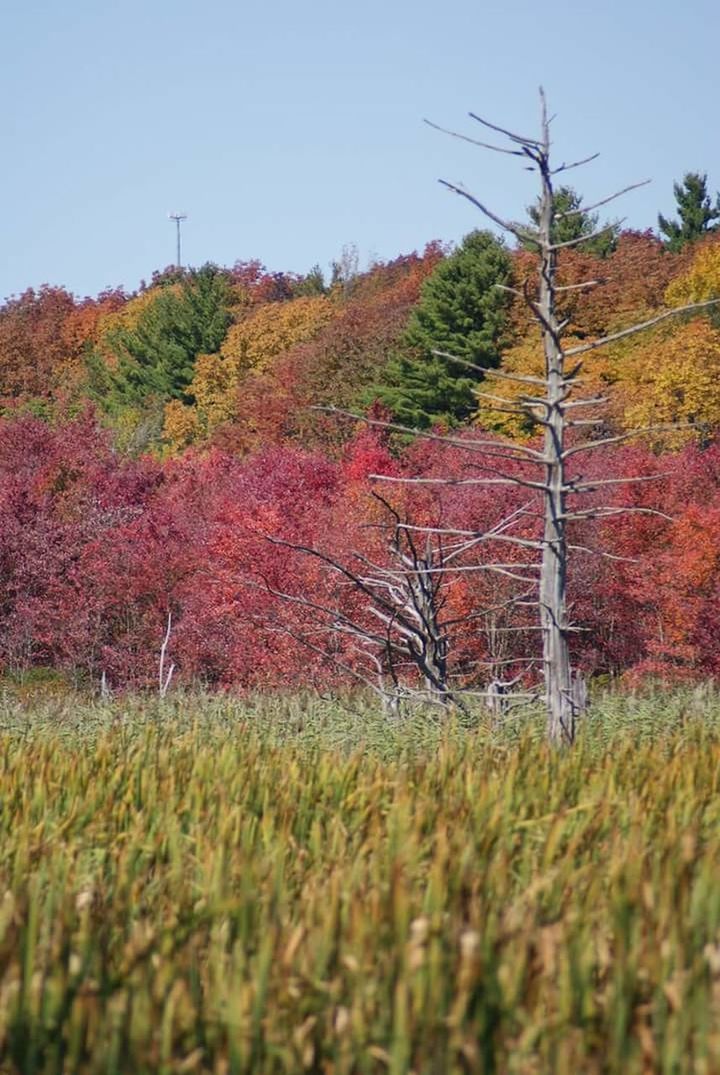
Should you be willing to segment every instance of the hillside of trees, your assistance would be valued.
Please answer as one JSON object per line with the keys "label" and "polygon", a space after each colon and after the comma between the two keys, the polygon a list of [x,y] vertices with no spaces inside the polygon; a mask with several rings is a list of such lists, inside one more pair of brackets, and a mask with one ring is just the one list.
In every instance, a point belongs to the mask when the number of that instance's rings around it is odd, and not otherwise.
{"label": "hillside of trees", "polygon": [[[346,257],[326,280],[319,267],[306,275],[269,272],[259,261],[164,270],[132,295],[118,288],[83,300],[54,285],[27,291],[0,306],[0,669],[13,678],[47,668],[80,685],[117,690],[154,686],[165,632],[176,683],[226,689],[325,685],[374,675],[382,655],[367,646],[375,598],[355,585],[358,563],[387,566],[389,518],[413,526],[490,531],[511,513],[526,511],[523,488],[474,486],[463,440],[483,429],[490,446],[475,468],[491,473],[493,437],[533,446],[540,432],[532,419],[492,405],[483,370],[530,378],[542,372],[543,358],[527,308],[517,296],[533,271],[534,253],[475,230],[454,249],[438,243],[359,272]],[[575,523],[575,559],[571,584],[574,661],[587,675],[698,680],[720,675],[720,313],[712,309],[667,320],[588,356],[583,375],[587,395],[608,399],[601,432],[617,444],[583,456],[577,480],[645,477],[641,484],[614,484],[602,503],[648,510]],[[690,172],[676,188],[676,216],[659,220],[661,235],[609,227],[598,241],[597,221],[580,212],[572,189],[561,189],[561,241],[589,237],[559,256],[559,275],[571,340],[590,341],[684,304],[720,297],[720,206],[708,193],[706,178]],[[453,682],[480,690],[503,669],[513,671],[532,641],[532,618],[510,604],[511,581],[470,570],[443,583],[437,595]],[[379,489],[373,474],[429,479],[440,471],[457,484],[387,484]],[[505,381],[504,396],[521,398],[521,381]],[[432,437],[414,441],[399,427],[426,430]],[[370,423],[328,413],[327,407],[371,418]],[[439,537],[425,557],[443,557]],[[591,291],[573,286],[590,278],[599,282]],[[498,558],[492,541],[479,555]],[[638,426],[649,432],[624,440]]]}

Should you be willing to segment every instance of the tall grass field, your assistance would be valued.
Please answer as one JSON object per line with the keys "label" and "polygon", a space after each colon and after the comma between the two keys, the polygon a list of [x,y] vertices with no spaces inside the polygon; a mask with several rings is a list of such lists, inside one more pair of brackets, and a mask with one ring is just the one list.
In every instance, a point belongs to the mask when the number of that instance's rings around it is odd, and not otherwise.
{"label": "tall grass field", "polygon": [[621,696],[596,703],[574,751],[557,755],[544,746],[540,722],[526,717],[501,728],[445,726],[428,719],[387,724],[369,705],[293,699],[227,701],[188,697],[165,703],[117,702],[103,706],[66,699],[26,705],[6,698],[0,709],[0,1071],[30,1073],[370,1073],[559,1075],[720,1072],[720,701],[708,693],[641,699]]}

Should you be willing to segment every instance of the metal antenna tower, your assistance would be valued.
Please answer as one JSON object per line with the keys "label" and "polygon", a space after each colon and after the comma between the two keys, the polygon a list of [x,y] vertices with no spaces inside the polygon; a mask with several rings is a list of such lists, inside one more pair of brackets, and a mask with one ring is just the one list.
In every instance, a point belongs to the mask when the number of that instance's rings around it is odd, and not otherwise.
{"label": "metal antenna tower", "polygon": [[188,219],[188,215],[184,212],[168,212],[168,218],[175,221],[176,227],[177,250],[176,257],[176,266],[179,270],[182,266],[181,255],[181,223]]}

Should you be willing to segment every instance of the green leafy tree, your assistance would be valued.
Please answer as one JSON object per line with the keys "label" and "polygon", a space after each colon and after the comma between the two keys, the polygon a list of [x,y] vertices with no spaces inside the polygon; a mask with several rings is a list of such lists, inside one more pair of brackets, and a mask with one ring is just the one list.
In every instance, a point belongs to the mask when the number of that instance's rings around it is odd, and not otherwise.
{"label": "green leafy tree", "polygon": [[[572,242],[587,236],[594,236],[583,243],[578,244],[577,249],[601,257],[607,257],[616,248],[619,231],[619,223],[609,222],[602,230],[602,234],[596,234],[601,228],[598,214],[588,213],[582,209],[582,198],[574,189],[568,186],[558,187],[554,194],[555,216],[551,232],[551,238],[554,243]],[[540,228],[540,206],[537,202],[527,208],[528,215],[534,228]],[[527,244],[529,249],[535,249],[534,244]]]}
{"label": "green leafy tree", "polygon": [[435,352],[445,352],[484,368],[499,366],[507,319],[508,294],[496,285],[508,285],[511,277],[511,258],[501,242],[488,231],[476,231],[466,236],[459,248],[439,264],[423,286],[419,303],[414,309],[397,353],[389,361],[382,384],[374,388],[370,395],[387,406],[399,421],[415,427],[427,427],[434,424],[454,425],[470,417],[478,408],[474,390],[483,377],[482,372],[471,370]]}
{"label": "green leafy tree", "polygon": [[145,308],[133,329],[119,328],[108,341],[117,358],[117,365],[98,380],[107,385],[108,392],[103,401],[109,411],[117,411],[130,407],[145,406],[148,401],[165,402],[174,398],[192,404],[188,389],[193,377],[197,355],[217,352],[224,339],[231,321],[230,309],[232,296],[227,274],[209,263],[200,269],[188,271],[176,285],[162,289],[155,300]]}
{"label": "green leafy tree", "polygon": [[327,289],[322,268],[316,263],[307,274],[299,279],[293,286],[293,297],[313,297],[325,295],[327,293]]}
{"label": "green leafy tree", "polygon": [[707,174],[690,172],[685,174],[682,184],[674,183],[674,192],[679,220],[666,219],[661,213],[658,217],[659,228],[665,239],[667,249],[673,252],[679,251],[688,243],[698,239],[709,232],[720,230],[720,193],[717,194],[714,207],[707,189]]}

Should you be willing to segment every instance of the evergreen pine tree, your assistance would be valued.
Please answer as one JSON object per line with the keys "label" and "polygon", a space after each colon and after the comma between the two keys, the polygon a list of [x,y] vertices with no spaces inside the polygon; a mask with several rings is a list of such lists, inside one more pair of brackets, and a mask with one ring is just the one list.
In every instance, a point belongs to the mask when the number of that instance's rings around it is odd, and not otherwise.
{"label": "evergreen pine tree", "polygon": [[707,174],[689,172],[685,174],[682,184],[674,183],[674,192],[679,220],[669,220],[659,213],[658,220],[660,230],[666,238],[667,249],[673,252],[681,250],[686,244],[720,228],[720,192],[716,197],[714,208],[707,189]]}
{"label": "evergreen pine tree", "polygon": [[194,363],[198,355],[216,352],[223,341],[230,323],[231,290],[226,273],[209,263],[200,269],[187,272],[176,286],[163,289],[155,301],[144,310],[135,329],[118,331],[110,341],[118,356],[117,368],[108,371],[109,397],[103,401],[109,410],[114,411],[145,404],[150,399],[163,402],[173,399],[193,402],[187,391],[194,374]]}
{"label": "evergreen pine tree", "polygon": [[454,425],[470,417],[478,407],[474,389],[483,376],[433,352],[446,352],[485,368],[496,367],[499,363],[506,321],[508,294],[495,285],[508,285],[511,274],[511,261],[507,251],[499,240],[488,231],[475,231],[468,235],[456,251],[439,264],[423,286],[419,303],[413,312],[397,353],[388,363],[382,385],[376,387],[371,394],[387,406],[400,422],[420,428],[436,424]]}
{"label": "evergreen pine tree", "polygon": [[[551,237],[554,243],[570,242],[590,235],[599,230],[599,214],[592,214],[581,210],[582,198],[571,186],[558,187],[554,194],[554,206],[557,215],[552,226]],[[608,224],[602,234],[596,235],[584,243],[578,244],[578,249],[599,257],[606,257],[615,249],[619,227],[617,223],[613,222]],[[528,207],[527,212],[534,227],[538,229],[540,222],[540,208],[537,203]],[[536,249],[532,244],[528,244],[528,249]]]}

